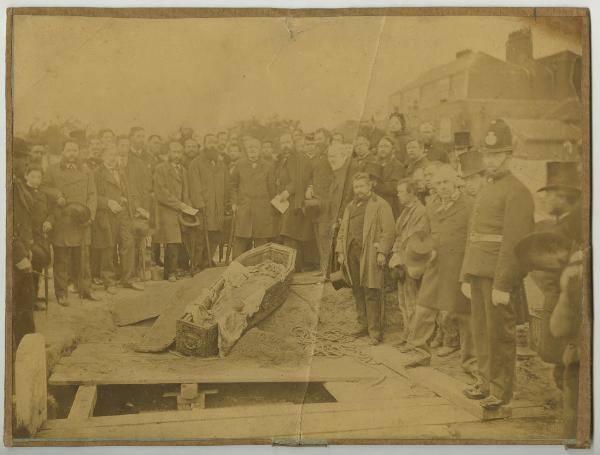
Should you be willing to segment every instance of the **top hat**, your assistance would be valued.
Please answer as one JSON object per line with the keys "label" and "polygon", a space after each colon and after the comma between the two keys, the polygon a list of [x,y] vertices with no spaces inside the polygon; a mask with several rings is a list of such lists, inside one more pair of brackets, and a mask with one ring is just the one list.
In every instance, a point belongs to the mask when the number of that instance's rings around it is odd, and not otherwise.
{"label": "top hat", "polygon": [[380,164],[373,161],[369,161],[365,163],[364,172],[368,174],[372,178],[379,179],[377,180],[382,180],[383,170],[382,166]]}
{"label": "top hat", "polygon": [[580,192],[581,190],[580,184],[581,178],[576,161],[555,161],[553,162],[547,162],[546,165],[547,172],[546,185],[537,191],[544,191],[556,189],[566,189]]}
{"label": "top hat", "polygon": [[467,148],[471,147],[471,136],[469,131],[460,131],[454,133],[454,147],[459,148]]}
{"label": "top hat", "polygon": [[464,178],[486,171],[483,163],[482,155],[479,151],[475,150],[470,150],[459,155],[460,177]]}
{"label": "top hat", "polygon": [[14,137],[12,143],[12,148],[13,156],[18,157],[22,157],[22,158],[27,156],[29,150],[29,146],[28,142],[24,139],[20,137]]}
{"label": "top hat", "polygon": [[66,205],[63,209],[63,214],[68,217],[74,222],[80,224],[84,224],[88,222],[91,218],[91,212],[89,208],[84,204],[75,202],[71,202]]}
{"label": "top hat", "polygon": [[571,241],[562,235],[552,232],[535,232],[526,236],[517,243],[515,247],[515,254],[521,265],[526,270],[557,271],[563,269],[566,264],[571,247]]}
{"label": "top hat", "polygon": [[405,252],[404,264],[408,268],[412,268],[423,267],[430,259],[434,246],[432,237],[426,231],[417,231],[412,235],[411,235],[407,241]]}
{"label": "top hat", "polygon": [[483,151],[488,153],[511,152],[513,151],[512,134],[509,126],[502,119],[498,119],[492,121],[483,138]]}
{"label": "top hat", "polygon": [[38,243],[34,243],[31,247],[32,258],[31,260],[32,266],[34,270],[40,270],[48,266],[50,262],[50,253],[49,248],[45,245]]}
{"label": "top hat", "polygon": [[191,215],[183,212],[179,212],[178,217],[178,219],[181,225],[185,227],[196,227],[201,225],[202,221],[198,215]]}

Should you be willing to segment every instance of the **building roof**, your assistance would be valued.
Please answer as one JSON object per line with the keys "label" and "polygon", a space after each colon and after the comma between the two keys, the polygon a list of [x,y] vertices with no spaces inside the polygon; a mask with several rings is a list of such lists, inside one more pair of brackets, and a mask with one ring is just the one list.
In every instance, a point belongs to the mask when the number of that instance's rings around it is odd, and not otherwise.
{"label": "building roof", "polygon": [[502,118],[509,126],[513,134],[519,136],[527,141],[558,141],[563,142],[569,140],[578,140],[581,136],[581,129],[558,120],[546,119],[524,119]]}
{"label": "building roof", "polygon": [[475,67],[493,64],[519,68],[518,66],[511,64],[485,53],[477,51],[463,52],[463,55],[448,63],[438,66],[426,71],[414,80],[403,87],[394,93],[395,94],[403,92],[420,87],[434,81],[460,73]]}

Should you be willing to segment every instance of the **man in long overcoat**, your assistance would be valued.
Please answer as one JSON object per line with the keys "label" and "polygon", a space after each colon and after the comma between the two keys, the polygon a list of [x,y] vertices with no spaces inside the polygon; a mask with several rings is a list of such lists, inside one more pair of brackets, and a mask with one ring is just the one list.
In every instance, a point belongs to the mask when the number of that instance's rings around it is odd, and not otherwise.
{"label": "man in long overcoat", "polygon": [[103,150],[102,156],[103,162],[96,170],[94,174],[97,191],[97,210],[92,232],[92,247],[99,250],[101,269],[101,276],[104,286],[110,293],[114,293],[114,263],[113,258],[114,248],[118,247],[121,273],[120,280],[122,286],[128,288],[136,290],[143,290],[141,283],[132,282],[134,271],[134,241],[131,230],[134,213],[138,207],[139,197],[130,191],[124,172],[118,168],[118,152],[114,146],[109,146]]}
{"label": "man in long overcoat", "polygon": [[181,229],[179,218],[179,214],[184,211],[189,211],[193,208],[189,204],[187,175],[181,163],[183,156],[183,148],[179,142],[173,141],[169,143],[169,161],[158,165],[155,169],[154,176],[154,191],[157,203],[157,229],[155,233],[156,240],[165,245],[164,276],[170,281],[176,281],[179,247],[182,242]]}
{"label": "man in long overcoat", "polygon": [[426,207],[426,213],[434,245],[434,258],[428,264],[425,270],[418,296],[414,324],[408,344],[420,354],[408,366],[428,365],[431,357],[428,342],[435,332],[436,318],[439,312],[447,312],[446,320],[448,324],[457,324],[461,345],[461,362],[463,370],[470,373],[475,371],[476,365],[470,321],[470,301],[462,294],[459,278],[466,245],[468,224],[472,208],[472,199],[459,191],[457,184],[457,176],[455,170],[448,164],[443,164],[437,167],[432,178],[432,184],[436,191],[437,198]]}
{"label": "man in long overcoat", "polygon": [[[97,204],[97,196],[95,182],[92,174],[78,167],[79,144],[73,140],[69,140],[64,143],[60,162],[50,166],[44,176],[43,186],[51,197],[52,212],[55,223],[51,233],[51,241],[54,253],[54,287],[58,303],[64,306],[68,305],[68,295],[69,273],[74,273],[73,280],[77,285],[81,298],[92,300],[98,300],[90,291],[91,278],[89,267],[89,247],[91,243],[91,225],[95,217]],[[67,213],[62,209],[71,204],[80,204],[88,208],[90,218],[86,221],[72,215],[72,210]]]}
{"label": "man in long overcoat", "polygon": [[471,309],[474,339],[479,371],[483,379],[482,383],[464,391],[471,399],[482,399],[481,406],[487,409],[496,409],[512,399],[516,362],[516,321],[519,310],[516,306],[517,299],[510,297],[520,290],[525,273],[518,263],[515,252],[517,242],[531,232],[534,226],[533,213],[534,209],[533,198],[527,187],[511,173],[509,166],[513,148],[511,131],[504,121],[495,119],[489,127],[484,140],[483,157],[489,181],[481,190],[475,201],[469,227],[469,234],[461,274],[465,296],[471,297]]}
{"label": "man in long overcoat", "polygon": [[303,154],[294,150],[294,143],[291,134],[285,133],[280,137],[281,159],[277,169],[277,195],[281,201],[289,201],[289,207],[281,217],[280,229],[279,234],[283,239],[284,244],[297,250],[296,263],[296,270],[302,270],[305,243],[312,239],[314,235],[311,222],[304,212],[304,205],[305,193],[310,181],[311,169],[309,162]]}
{"label": "man in long overcoat", "polygon": [[385,200],[373,192],[373,183],[369,175],[364,173],[357,173],[353,179],[354,199],[345,209],[337,239],[336,248],[338,262],[346,268],[352,288],[360,327],[355,336],[369,336],[372,344],[377,345],[382,340],[381,301],[381,291],[384,285],[384,268],[394,240],[394,221],[391,209]]}
{"label": "man in long overcoat", "polygon": [[[229,184],[229,173],[227,167],[219,157],[219,153],[217,147],[216,136],[210,134],[205,137],[203,153],[199,154],[190,164],[188,169],[189,195],[192,207],[202,210],[200,216],[205,216],[209,242],[210,252],[205,251],[205,239],[197,237],[195,243],[197,250],[197,259],[204,257],[206,266],[210,263],[208,254],[212,255],[222,239],[225,219],[225,213],[230,203]],[[200,235],[201,229],[197,229],[192,233],[196,236]]]}
{"label": "man in long overcoat", "polygon": [[276,190],[275,177],[273,167],[261,158],[261,144],[259,140],[254,138],[249,138],[246,143],[246,152],[247,158],[239,161],[231,176],[231,190],[232,206],[235,216],[233,258],[250,249],[267,243],[277,235],[276,211],[269,201],[275,196]]}
{"label": "man in long overcoat", "polygon": [[12,318],[11,322],[12,334],[12,351],[13,359],[19,343],[24,336],[35,331],[33,316],[34,297],[32,276],[32,254],[31,249],[33,242],[32,211],[33,199],[27,189],[24,179],[25,170],[27,165],[27,144],[22,138],[13,138],[12,146],[13,158],[13,172],[12,189],[13,203],[12,236],[12,295],[11,308],[7,315]]}
{"label": "man in long overcoat", "polygon": [[409,177],[398,182],[397,189],[398,199],[402,208],[395,227],[395,239],[392,249],[392,256],[389,263],[391,269],[397,268],[400,276],[398,283],[398,301],[402,316],[403,326],[403,333],[399,344],[406,342],[412,329],[414,316],[416,309],[417,296],[422,277],[414,277],[406,272],[405,267],[406,246],[409,238],[417,232],[429,232],[429,224],[426,214],[425,208],[417,196],[418,189],[415,183]]}
{"label": "man in long overcoat", "polygon": [[[157,157],[145,148],[145,131],[141,126],[131,127],[129,137],[130,147],[127,156],[125,170],[125,174],[129,190],[134,194],[138,195],[138,206],[144,210],[150,219],[150,227],[154,228],[156,223],[155,216],[156,211],[153,190],[153,175],[154,169],[157,163]],[[139,251],[145,249],[145,238],[141,237],[134,237],[134,250]],[[142,266],[139,263],[140,254],[134,254],[134,267],[138,275]]]}

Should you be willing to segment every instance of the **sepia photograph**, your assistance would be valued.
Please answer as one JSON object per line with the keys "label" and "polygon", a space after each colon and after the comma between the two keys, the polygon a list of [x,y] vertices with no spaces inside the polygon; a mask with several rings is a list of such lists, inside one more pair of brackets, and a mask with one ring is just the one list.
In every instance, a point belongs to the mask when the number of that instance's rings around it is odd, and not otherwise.
{"label": "sepia photograph", "polygon": [[585,8],[375,8],[357,9],[15,8],[6,10],[6,256],[4,445],[9,446],[177,445],[492,444],[560,445],[585,449],[592,443],[592,360],[590,15]]}

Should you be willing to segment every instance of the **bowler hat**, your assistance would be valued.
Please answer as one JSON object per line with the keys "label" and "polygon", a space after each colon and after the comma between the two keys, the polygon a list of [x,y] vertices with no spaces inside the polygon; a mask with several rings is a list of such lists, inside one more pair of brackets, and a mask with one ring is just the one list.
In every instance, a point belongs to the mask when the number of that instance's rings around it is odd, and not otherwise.
{"label": "bowler hat", "polygon": [[562,235],[552,232],[534,232],[521,239],[515,246],[515,254],[521,265],[527,271],[531,270],[554,271],[561,270],[566,264],[571,246],[571,241]]}
{"label": "bowler hat", "polygon": [[147,236],[150,230],[148,220],[143,219],[139,218],[135,218],[132,222],[131,229],[132,234],[137,237],[143,237]]}
{"label": "bowler hat", "polygon": [[42,244],[38,243],[34,243],[31,247],[32,258],[31,262],[34,270],[40,270],[48,266],[50,262],[50,252],[48,247]]}
{"label": "bowler hat", "polygon": [[69,138],[79,143],[80,145],[86,142],[86,131],[83,129],[78,129],[71,131],[69,134]]}
{"label": "bowler hat", "polygon": [[482,155],[479,151],[475,150],[470,150],[459,155],[460,175],[463,179],[464,178],[483,172],[485,169],[483,162]]}
{"label": "bowler hat", "polygon": [[187,227],[195,227],[200,226],[202,222],[200,218],[197,214],[195,215],[188,214],[183,212],[179,212],[178,217],[179,222],[182,226]]}
{"label": "bowler hat", "polygon": [[350,287],[348,282],[346,276],[344,269],[344,265],[337,271],[330,274],[330,279],[331,283],[335,290],[337,290]]}
{"label": "bowler hat", "polygon": [[503,119],[497,119],[492,121],[488,128],[486,133],[484,133],[483,144],[483,150],[488,153],[509,152],[513,151],[512,134],[510,128]]}
{"label": "bowler hat", "polygon": [[555,161],[546,163],[547,174],[546,181],[546,185],[537,191],[544,191],[556,189],[566,189],[579,192],[581,191],[580,183],[581,181],[581,177],[577,166],[577,162],[573,161]]}
{"label": "bowler hat", "polygon": [[434,247],[433,240],[427,232],[421,231],[417,231],[410,236],[406,245],[404,263],[407,268],[412,268],[423,267],[429,260]]}
{"label": "bowler hat", "polygon": [[364,172],[368,174],[372,178],[379,179],[377,180],[382,180],[383,170],[382,166],[380,164],[373,161],[370,161],[366,163],[365,164]]}
{"label": "bowler hat", "polygon": [[84,204],[75,202],[71,202],[63,208],[63,214],[68,217],[74,222],[80,224],[84,224],[88,222],[91,218],[91,212],[89,208]]}

